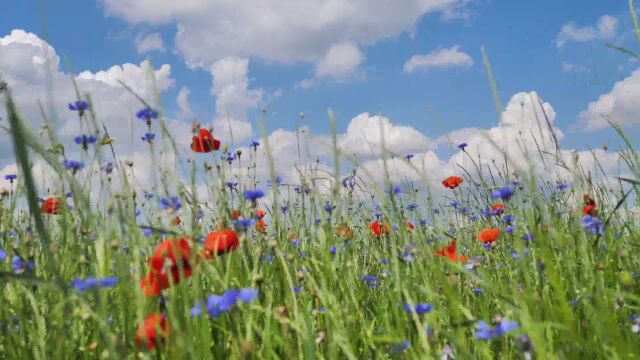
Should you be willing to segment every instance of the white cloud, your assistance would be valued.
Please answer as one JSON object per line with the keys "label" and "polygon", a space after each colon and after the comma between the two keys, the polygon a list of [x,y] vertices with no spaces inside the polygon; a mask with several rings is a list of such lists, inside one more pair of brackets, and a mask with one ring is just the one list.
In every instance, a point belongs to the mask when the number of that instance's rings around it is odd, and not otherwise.
{"label": "white cloud", "polygon": [[288,0],[274,1],[248,0],[239,2],[220,0],[195,0],[181,1],[178,6],[175,0],[103,0],[107,13],[135,23],[164,24],[175,23],[178,29],[175,44],[190,66],[208,68],[213,62],[229,56],[246,57],[256,57],[286,63],[301,61],[316,62],[323,58],[334,45],[352,41],[359,46],[367,46],[380,40],[412,30],[419,19],[427,13],[453,13],[453,10],[465,4],[465,0],[400,0],[392,2],[385,0],[355,0],[346,2],[341,0]]}
{"label": "white cloud", "polygon": [[241,141],[251,136],[252,132],[251,123],[247,121],[247,111],[258,106],[263,100],[264,92],[260,89],[249,89],[248,68],[249,63],[248,59],[233,57],[227,57],[216,62],[209,68],[213,79],[213,83],[211,89],[211,94],[216,97],[216,110],[217,114],[214,120],[214,127],[218,132],[218,136],[223,140],[230,141],[233,134],[233,141]]}
{"label": "white cloud", "polygon": [[570,22],[562,26],[560,32],[556,38],[556,46],[559,48],[563,47],[566,43],[571,41],[578,42],[586,42],[598,39],[612,39],[616,34],[619,22],[617,18],[609,15],[605,15],[600,17],[596,26],[590,26],[580,27],[574,22]]}
{"label": "white cloud", "polygon": [[472,58],[466,53],[459,50],[460,46],[454,46],[450,48],[437,49],[425,55],[414,55],[404,64],[404,71],[407,73],[411,73],[417,69],[424,68],[424,69],[433,68],[467,67],[471,67],[474,63]]}
{"label": "white cloud", "polygon": [[[22,116],[32,128],[37,130],[43,122],[37,102],[42,103],[50,121],[51,126],[56,132],[68,155],[73,158],[79,155],[80,149],[71,139],[88,130],[80,128],[77,113],[67,110],[67,104],[78,99],[72,80],[68,75],[61,70],[59,58],[54,49],[35,35],[21,30],[14,30],[9,35],[0,38],[0,75],[9,86]],[[114,146],[117,154],[133,152],[148,147],[139,137],[147,131],[145,124],[135,118],[135,113],[143,106],[135,96],[126,91],[119,81],[125,83],[140,96],[154,106],[155,94],[164,92],[172,86],[174,81],[171,77],[171,65],[163,65],[153,70],[148,62],[144,61],[138,65],[128,64],[114,66],[104,71],[93,72],[85,71],[74,77],[81,94],[89,94],[100,125],[104,123],[115,142]],[[0,132],[0,164],[10,162],[12,155],[11,142],[6,134]],[[181,133],[181,128],[189,129],[189,124],[176,122],[171,126],[175,133]],[[52,88],[47,87],[49,75],[51,80]],[[0,106],[0,112],[4,112],[4,102]],[[153,84],[148,80],[154,77]]]}
{"label": "white cloud", "polygon": [[640,69],[633,72],[630,76],[621,81],[617,82],[609,93],[601,95],[596,101],[590,103],[587,108],[578,115],[579,125],[584,131],[591,131],[603,129],[609,127],[607,119],[622,126],[632,126],[640,124],[640,119],[637,115],[640,110]]}
{"label": "white cloud", "polygon": [[176,100],[176,102],[180,110],[181,116],[185,117],[189,117],[193,116],[193,112],[190,105],[189,101],[189,97],[191,93],[190,89],[184,85],[179,91]]}
{"label": "white cloud", "polygon": [[134,40],[137,52],[140,54],[146,53],[152,51],[158,51],[162,52],[166,51],[162,37],[158,32],[146,34],[144,33],[139,33]]}
{"label": "white cloud", "polygon": [[362,62],[364,57],[356,44],[352,42],[346,42],[348,43],[333,44],[325,56],[316,63],[315,75],[318,77],[328,76],[338,80],[343,79],[354,74],[358,67]]}
{"label": "white cloud", "polygon": [[350,156],[354,155],[359,156],[371,156],[376,154],[380,154],[382,145],[382,134],[384,134],[385,147],[389,152],[402,155],[406,153],[423,151],[427,149],[429,145],[428,139],[417,130],[409,126],[404,126],[392,124],[388,118],[381,116],[372,116],[368,113],[362,113],[352,119],[347,128],[347,132],[339,137],[339,147],[341,151]]}
{"label": "white cloud", "polygon": [[308,78],[309,79],[304,79],[298,82],[294,85],[295,88],[304,89],[308,89],[313,87],[316,83],[316,79]]}

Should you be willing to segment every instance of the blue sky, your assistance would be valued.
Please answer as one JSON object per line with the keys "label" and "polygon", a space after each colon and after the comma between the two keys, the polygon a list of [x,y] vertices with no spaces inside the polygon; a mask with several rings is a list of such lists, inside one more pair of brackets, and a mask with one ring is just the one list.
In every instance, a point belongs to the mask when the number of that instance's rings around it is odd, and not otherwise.
{"label": "blue sky", "polygon": [[[562,147],[583,149],[617,143],[617,137],[608,129],[585,132],[576,126],[578,115],[600,96],[609,93],[616,83],[630,76],[637,66],[628,56],[604,47],[609,43],[637,50],[626,1],[577,0],[551,1],[472,0],[460,3],[453,15],[440,11],[426,11],[408,31],[392,31],[373,40],[354,40],[363,58],[351,75],[339,78],[314,76],[315,59],[283,61],[269,56],[247,55],[249,88],[263,90],[262,101],[270,112],[267,125],[271,131],[279,128],[294,129],[299,122],[298,113],[305,112],[305,123],[315,132],[328,133],[327,109],[331,108],[337,116],[338,132],[344,132],[351,119],[363,112],[383,115],[395,123],[410,126],[432,139],[451,131],[467,127],[490,128],[498,122],[480,52],[481,45],[485,47],[490,58],[503,107],[515,93],[535,91],[557,111],[556,125],[566,134]],[[174,84],[163,93],[164,105],[170,114],[178,112],[176,97],[182,86],[191,90],[190,104],[198,119],[208,120],[216,116],[216,99],[210,93],[212,79],[206,66],[198,67],[188,66],[188,58],[175,43],[178,20],[155,21],[150,8],[136,7],[134,3],[143,4],[148,0],[106,0],[97,2],[74,0],[53,2],[25,0],[4,4],[5,19],[0,25],[0,37],[7,35],[15,28],[36,34],[49,43],[60,57],[76,72],[88,70],[94,72],[125,63],[138,64],[148,57],[155,67],[169,63]],[[473,65],[417,69],[409,74],[402,69],[409,58],[454,46],[472,58]],[[618,22],[613,34],[575,41],[569,40],[559,48],[556,41],[564,25],[574,23],[577,28],[590,27],[597,32],[598,20],[605,15],[612,16]],[[136,51],[136,35],[160,33],[166,51]],[[247,119],[252,122],[260,115],[259,106],[247,106]],[[303,79],[314,79],[314,85],[306,90],[296,85]],[[637,139],[640,131],[629,125],[630,137]],[[141,14],[125,14],[133,8]]]}

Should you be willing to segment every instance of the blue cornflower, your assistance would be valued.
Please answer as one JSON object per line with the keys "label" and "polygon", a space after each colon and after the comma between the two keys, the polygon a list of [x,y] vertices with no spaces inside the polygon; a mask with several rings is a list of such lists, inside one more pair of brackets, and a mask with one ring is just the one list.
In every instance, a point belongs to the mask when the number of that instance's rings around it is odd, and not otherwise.
{"label": "blue cornflower", "polygon": [[330,253],[331,255],[335,255],[337,251],[337,250],[336,246],[331,246],[330,249]]}
{"label": "blue cornflower", "polygon": [[97,278],[90,276],[83,280],[76,277],[69,285],[73,287],[79,292],[83,292],[92,289],[111,287],[116,286],[118,281],[116,277]]}
{"label": "blue cornflower", "polygon": [[85,166],[83,162],[72,160],[64,160],[64,165],[66,169],[71,170],[75,173],[76,172],[84,168]]}
{"label": "blue cornflower", "polygon": [[363,280],[367,286],[372,287],[376,287],[379,283],[377,277],[374,275],[366,275],[361,277],[361,280]]}
{"label": "blue cornflower", "polygon": [[506,233],[510,233],[509,234],[513,233],[514,229],[515,231],[515,226],[511,225],[507,226],[503,231]]}
{"label": "blue cornflower", "polygon": [[459,206],[459,202],[457,201],[453,201],[449,204],[454,208],[457,208]]}
{"label": "blue cornflower", "polygon": [[303,289],[303,287],[301,286],[295,286],[291,288],[292,292],[295,294],[296,294],[300,293]]}
{"label": "blue cornflower", "polygon": [[85,148],[87,144],[92,144],[96,142],[96,137],[92,135],[88,135],[84,134],[83,135],[77,136],[74,138],[74,142],[79,145],[83,145]]}
{"label": "blue cornflower", "polygon": [[563,191],[567,189],[568,187],[569,189],[569,185],[567,184],[561,183],[557,185],[556,184],[556,189],[559,191]]}
{"label": "blue cornflower", "polygon": [[237,159],[237,155],[236,152],[228,152],[224,155],[223,156],[223,160],[226,160],[231,166],[231,163]]}
{"label": "blue cornflower", "polygon": [[229,311],[238,305],[239,301],[246,303],[253,301],[258,295],[258,291],[250,288],[243,288],[245,289],[231,290],[227,290],[220,296],[215,294],[208,297],[207,300],[206,309],[210,316],[217,317],[222,313]]}
{"label": "blue cornflower", "polygon": [[261,190],[255,189],[257,190],[248,190],[244,192],[244,198],[248,200],[255,201],[260,198],[261,198],[265,195],[263,191]]}
{"label": "blue cornflower", "polygon": [[147,237],[147,238],[152,236],[153,234],[153,230],[148,228],[143,230],[143,236]]}
{"label": "blue cornflower", "polygon": [[395,344],[389,347],[388,353],[390,354],[394,354],[402,352],[410,348],[410,342],[407,340],[405,340],[405,341],[401,343]]}
{"label": "blue cornflower", "polygon": [[141,139],[143,141],[151,143],[154,139],[155,140],[156,135],[153,133],[144,133],[146,134],[142,136]]}
{"label": "blue cornflower", "polygon": [[405,155],[406,160],[409,161],[414,157],[414,154],[409,154]]}
{"label": "blue cornflower", "polygon": [[193,304],[195,305],[190,309],[190,313],[192,317],[201,317],[202,313],[202,305],[201,301],[197,301]]}
{"label": "blue cornflower", "polygon": [[327,213],[331,213],[335,207],[329,203],[327,203],[324,205],[324,209]]}
{"label": "blue cornflower", "polygon": [[383,259],[380,259],[380,263],[384,265],[387,265],[389,262],[389,260],[385,258],[381,258]]}
{"label": "blue cornflower", "polygon": [[405,312],[410,314],[413,310],[417,313],[415,314],[421,315],[432,311],[433,306],[431,304],[425,303],[419,303],[421,304],[417,304],[413,307],[409,304],[405,304],[404,307]]}
{"label": "blue cornflower", "polygon": [[528,241],[534,239],[534,234],[528,233],[522,235],[522,239]]}
{"label": "blue cornflower", "polygon": [[460,150],[465,151],[465,148],[469,145],[465,142],[464,142],[460,144],[459,143],[458,147]]}
{"label": "blue cornflower", "polygon": [[473,214],[474,215],[470,215],[468,218],[469,221],[475,221],[479,220],[479,217],[477,215]]}
{"label": "blue cornflower", "polygon": [[413,243],[408,243],[410,244],[405,245],[401,255],[403,260],[406,262],[412,262],[414,259],[414,255],[417,249],[417,245]]}
{"label": "blue cornflower", "polygon": [[136,117],[141,120],[145,120],[145,121],[149,122],[153,119],[157,119],[158,117],[158,113],[157,111],[150,108],[146,108],[142,109],[136,113]]}
{"label": "blue cornflower", "polygon": [[486,209],[482,209],[482,211],[481,211],[483,216],[488,217],[494,215],[492,210],[488,208],[484,208]]}
{"label": "blue cornflower", "polygon": [[24,271],[32,270],[35,266],[34,262],[32,261],[25,262],[21,257],[16,255],[12,259],[12,270],[13,270],[15,274],[20,274],[26,272]]}
{"label": "blue cornflower", "polygon": [[255,224],[255,220],[252,218],[246,218],[242,216],[240,216],[234,223],[236,228],[239,229],[243,229],[241,230],[247,229],[251,227]]}
{"label": "blue cornflower", "polygon": [[281,210],[283,214],[286,214],[289,208],[289,206],[287,205],[283,205],[282,207],[281,205]]}
{"label": "blue cornflower", "polygon": [[479,295],[483,293],[483,289],[481,288],[476,288],[472,290],[473,293],[477,295]]}
{"label": "blue cornflower", "polygon": [[441,211],[437,208],[433,208],[432,210],[435,214],[439,214],[440,212]]}
{"label": "blue cornflower", "polygon": [[463,207],[457,210],[460,212],[458,213],[465,214],[469,212],[469,208],[467,207]]}
{"label": "blue cornflower", "polygon": [[144,198],[147,200],[149,200],[153,198],[155,196],[151,193],[145,192],[144,194]]}
{"label": "blue cornflower", "polygon": [[255,150],[253,151],[257,150],[257,149],[260,145],[260,143],[256,141],[251,141],[253,142],[249,145]]}
{"label": "blue cornflower", "polygon": [[515,216],[511,215],[505,215],[502,219],[503,222],[510,224],[514,222],[515,218]]}
{"label": "blue cornflower", "polygon": [[512,258],[517,260],[518,258],[519,260],[520,256],[517,252],[512,252],[511,254]]}
{"label": "blue cornflower", "polygon": [[4,179],[9,181],[12,182],[17,179],[17,175],[15,174],[8,174],[4,176]]}
{"label": "blue cornflower", "polygon": [[411,203],[407,205],[407,209],[410,210],[415,210],[418,206],[418,205],[414,203]]}
{"label": "blue cornflower", "polygon": [[114,163],[111,161],[107,161],[101,168],[101,170],[105,172],[107,175],[111,174],[114,168]]}
{"label": "blue cornflower", "polygon": [[508,187],[503,187],[492,192],[492,196],[494,199],[498,199],[498,198],[506,200],[513,196],[514,192],[513,188],[506,186]]}
{"label": "blue cornflower", "polygon": [[89,109],[89,103],[85,101],[76,101],[72,103],[69,103],[68,106],[69,110],[73,111],[77,111],[80,115],[83,115],[85,111]]}
{"label": "blue cornflower", "polygon": [[582,226],[593,235],[603,235],[605,230],[604,229],[604,224],[601,219],[598,218],[594,216],[589,215],[585,215],[583,218]]}
{"label": "blue cornflower", "polygon": [[476,325],[476,330],[475,334],[477,339],[482,340],[490,340],[496,337],[502,336],[508,332],[512,331],[518,328],[518,323],[504,319],[502,319],[499,324],[492,328],[487,325],[484,321],[479,321]]}
{"label": "blue cornflower", "polygon": [[230,181],[228,183],[227,181],[225,185],[231,190],[237,189],[238,183],[239,182]]}
{"label": "blue cornflower", "polygon": [[5,251],[4,250],[0,250],[0,261],[4,261],[6,259],[7,255]]}
{"label": "blue cornflower", "polygon": [[177,196],[173,196],[169,199],[164,198],[160,199],[160,204],[162,208],[166,210],[168,209],[172,209],[175,211],[179,210],[182,207],[178,197]]}
{"label": "blue cornflower", "polygon": [[354,176],[349,176],[351,177],[347,177],[343,178],[342,182],[343,186],[347,188],[354,189],[356,185],[356,181]]}

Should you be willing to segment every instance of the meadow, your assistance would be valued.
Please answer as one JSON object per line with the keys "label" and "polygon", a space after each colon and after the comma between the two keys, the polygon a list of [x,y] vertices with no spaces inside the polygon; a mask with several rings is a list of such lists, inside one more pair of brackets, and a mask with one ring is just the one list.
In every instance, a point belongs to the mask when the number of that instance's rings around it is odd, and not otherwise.
{"label": "meadow", "polygon": [[[272,170],[268,180],[255,177],[257,152],[271,153],[266,136],[241,151],[219,142],[211,131],[195,123],[190,149],[178,149],[164,120],[161,108],[140,98],[140,111],[131,115],[145,123],[149,132],[135,135],[149,145],[149,162],[157,165],[151,188],[139,189],[128,174],[139,164],[118,157],[106,126],[99,122],[89,95],[80,92],[64,111],[74,112],[85,133],[70,143],[61,143],[45,119],[42,139],[23,120],[11,97],[11,84],[3,84],[1,97],[8,110],[1,129],[10,133],[19,171],[1,178],[0,227],[0,358],[10,359],[136,358],[357,359],[412,358],[469,359],[622,359],[639,357],[640,350],[640,233],[637,201],[640,189],[640,158],[621,128],[612,123],[622,139],[616,150],[628,169],[623,177],[602,173],[596,160],[591,168],[580,167],[555,154],[530,153],[525,158],[542,160],[550,169],[571,173],[571,180],[540,177],[530,165],[512,163],[507,150],[501,162],[471,158],[473,168],[461,168],[457,174],[442,174],[441,188],[400,180],[384,165],[384,182],[373,181],[348,154],[341,153],[333,136],[333,170],[329,172],[310,166],[296,183],[286,183]],[[58,187],[47,188],[31,171],[35,160],[46,163]],[[185,150],[194,156],[177,172],[175,162]],[[390,154],[382,148],[383,158],[401,158],[411,165],[412,154]],[[78,149],[81,158],[68,158],[69,148]],[[454,144],[454,151],[466,153],[466,143]]]}

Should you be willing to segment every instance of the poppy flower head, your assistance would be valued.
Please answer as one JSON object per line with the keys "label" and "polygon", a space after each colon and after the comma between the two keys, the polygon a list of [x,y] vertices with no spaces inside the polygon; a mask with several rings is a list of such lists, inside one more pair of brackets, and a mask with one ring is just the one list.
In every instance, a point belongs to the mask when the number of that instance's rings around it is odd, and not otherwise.
{"label": "poppy flower head", "polygon": [[146,318],[139,326],[136,332],[135,339],[136,347],[140,348],[145,345],[148,350],[153,350],[169,336],[170,330],[167,320],[161,313],[153,313]]}
{"label": "poppy flower head", "polygon": [[415,228],[415,227],[411,222],[407,222],[406,225],[406,229],[410,232],[414,230]]}
{"label": "poppy flower head", "polygon": [[452,261],[457,262],[465,262],[467,258],[464,256],[460,256],[456,254],[456,239],[452,240],[451,244],[444,249],[441,250],[437,250],[436,253],[439,256],[443,256],[448,258]]}
{"label": "poppy flower head", "polygon": [[171,222],[172,224],[177,226],[178,225],[181,223],[181,220],[179,216],[176,216]]}
{"label": "poppy flower head", "polygon": [[239,245],[239,239],[237,233],[231,230],[225,229],[227,230],[222,230],[213,232],[208,235],[204,243],[204,247],[201,253],[205,259],[210,259],[217,255],[221,255],[230,252],[235,251]]}
{"label": "poppy flower head", "polygon": [[505,208],[504,204],[500,203],[496,203],[491,206],[491,213],[495,215],[499,215],[503,213],[505,209]]}
{"label": "poppy flower head", "polygon": [[238,210],[233,210],[231,214],[231,219],[235,221],[235,220],[239,220],[237,219],[242,215],[240,211]]}
{"label": "poppy flower head", "polygon": [[348,239],[352,238],[353,234],[353,231],[348,225],[345,224],[337,226],[335,231],[336,235],[337,235],[343,238]]}
{"label": "poppy flower head", "polygon": [[378,221],[375,221],[370,224],[369,228],[371,232],[375,237],[379,237],[382,235],[386,235],[390,233],[390,228],[388,224],[385,224]]}
{"label": "poppy flower head", "polygon": [[255,225],[255,227],[256,231],[261,232],[263,232],[262,233],[266,231],[268,226],[264,220],[265,219],[259,218],[261,219],[258,219]]}
{"label": "poppy flower head", "polygon": [[494,242],[499,238],[500,234],[500,230],[495,228],[486,228],[488,229],[484,229],[477,235],[477,240],[484,243],[490,243]]}
{"label": "poppy flower head", "polygon": [[45,200],[44,200],[40,208],[41,212],[45,214],[51,215],[55,215],[59,214],[62,210],[62,206],[63,200],[62,198],[49,198]]}
{"label": "poppy flower head", "polygon": [[186,237],[181,239],[167,240],[158,245],[155,251],[148,261],[151,268],[149,272],[140,282],[140,287],[145,296],[154,296],[166,289],[172,284],[177,284],[183,279],[190,277],[192,274],[192,257],[191,248]]}
{"label": "poppy flower head", "polygon": [[583,216],[584,215],[596,216],[597,214],[597,208],[595,200],[589,195],[585,194],[583,198],[584,198]]}
{"label": "poppy flower head", "polygon": [[255,215],[257,219],[263,219],[266,213],[264,210],[257,209],[256,211],[255,209]]}
{"label": "poppy flower head", "polygon": [[197,153],[208,153],[212,151],[216,151],[220,149],[220,140],[214,138],[210,132],[203,128],[199,128],[199,134],[193,137],[191,145],[192,150]]}
{"label": "poppy flower head", "polygon": [[151,297],[155,296],[159,294],[170,286],[169,277],[168,273],[162,272],[157,272],[152,270],[143,277],[140,281],[140,288],[143,294],[147,297]]}
{"label": "poppy flower head", "polygon": [[442,184],[447,188],[454,189],[458,187],[464,180],[460,177],[454,176],[450,176],[442,181]]}

